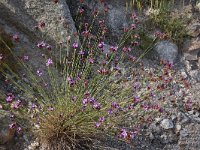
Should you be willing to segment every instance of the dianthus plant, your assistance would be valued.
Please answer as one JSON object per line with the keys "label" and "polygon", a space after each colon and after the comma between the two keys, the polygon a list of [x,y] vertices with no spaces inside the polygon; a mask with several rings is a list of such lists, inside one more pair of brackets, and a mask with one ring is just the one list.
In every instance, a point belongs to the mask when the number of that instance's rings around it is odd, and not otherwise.
{"label": "dianthus plant", "polygon": [[[139,56],[133,56],[133,51],[137,50],[140,43],[140,38],[138,33],[139,23],[139,19],[134,12],[131,17],[132,23],[129,27],[125,27],[123,35],[116,45],[106,45],[106,40],[105,36],[109,34],[106,26],[103,20],[98,18],[99,11],[94,9],[92,23],[85,22],[81,22],[77,33],[74,33],[75,40],[71,40],[70,38],[64,39],[56,46],[52,46],[43,40],[39,42],[35,45],[45,53],[41,57],[44,61],[43,65],[36,69],[31,68],[27,63],[31,58],[26,54],[22,57],[15,57],[18,62],[26,72],[22,74],[13,72],[8,65],[2,63],[7,69],[1,72],[24,95],[25,99],[20,98],[13,93],[7,93],[5,103],[0,105],[2,110],[6,104],[12,112],[20,112],[29,119],[40,139],[44,140],[51,144],[55,141],[62,143],[62,147],[74,149],[90,145],[94,139],[101,137],[111,136],[131,142],[138,133],[141,126],[146,125],[152,122],[155,116],[165,112],[165,106],[170,105],[172,101],[179,101],[187,97],[183,87],[188,85],[187,81],[174,71],[171,63],[162,61],[161,65],[157,68],[152,69],[145,67],[140,59],[150,50],[158,38],[157,36],[145,51]],[[79,8],[77,16],[77,20],[83,20],[85,9]],[[36,27],[37,30],[45,31],[46,26],[45,21],[41,21]],[[16,34],[13,38],[14,42],[20,42],[20,37]],[[184,107],[190,109],[189,100]],[[131,38],[133,40],[129,44],[126,40]],[[21,126],[20,122],[16,122],[17,126]],[[4,56],[0,55],[0,62]],[[106,5],[105,14],[108,11]],[[93,28],[96,28],[95,35]],[[175,93],[180,90],[179,94]]]}

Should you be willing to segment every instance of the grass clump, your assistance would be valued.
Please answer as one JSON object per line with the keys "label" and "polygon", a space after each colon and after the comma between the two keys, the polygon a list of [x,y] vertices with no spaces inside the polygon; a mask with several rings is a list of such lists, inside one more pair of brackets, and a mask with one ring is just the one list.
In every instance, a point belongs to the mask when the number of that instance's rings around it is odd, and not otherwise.
{"label": "grass clump", "polygon": [[166,36],[176,43],[179,44],[181,44],[183,42],[184,38],[188,37],[188,33],[185,25],[186,23],[186,21],[182,18],[180,18],[172,16],[171,11],[171,9],[167,7],[168,5],[172,5],[171,4],[167,4],[167,6],[166,5],[162,6],[162,8],[157,9],[158,11],[158,13],[152,13],[150,16],[150,21],[163,32],[167,35]]}
{"label": "grass clump", "polygon": [[[182,18],[177,15],[175,15],[172,13],[174,8],[175,3],[174,1],[164,0],[158,0],[144,1],[140,1],[134,0],[128,5],[127,6],[129,7],[138,9],[141,15],[144,13],[149,17],[148,21],[144,22],[146,23],[149,25],[149,23],[151,27],[154,26],[159,30],[164,33],[165,33],[165,36],[173,41],[178,44],[181,44],[185,38],[189,36],[186,26],[186,22],[187,22],[186,18],[182,17]],[[179,2],[179,5],[184,5],[184,3]],[[146,12],[142,12],[145,10],[146,10]],[[147,26],[145,27],[149,28],[149,26]]]}
{"label": "grass clump", "polygon": [[[37,47],[44,51],[48,49],[49,55],[40,56],[44,63],[43,66],[34,71],[27,65],[25,60],[18,59],[13,53],[14,58],[26,69],[25,74],[21,75],[13,72],[7,64],[2,65],[10,72],[2,71],[2,75],[6,76],[11,73],[15,78],[9,78],[10,82],[16,86],[21,93],[26,97],[27,101],[16,98],[14,93],[7,93],[5,102],[11,110],[19,111],[16,115],[22,114],[29,119],[32,124],[34,131],[39,138],[47,143],[49,149],[93,149],[94,139],[105,136],[117,137],[122,141],[131,142],[137,135],[141,127],[152,122],[155,116],[165,112],[165,106],[169,105],[170,101],[175,99],[175,103],[184,97],[184,93],[178,96],[174,92],[183,86],[188,82],[179,75],[175,76],[175,72],[172,68],[172,64],[166,62],[162,62],[162,67],[155,69],[146,69],[140,60],[154,45],[157,39],[156,36],[139,57],[132,56],[132,51],[139,46],[138,36],[129,45],[125,45],[127,41],[132,35],[137,34],[138,21],[137,14],[132,14],[133,23],[124,32],[118,44],[114,45],[110,45],[107,52],[105,48],[105,36],[107,29],[103,21],[99,22],[96,34],[92,34],[93,23],[83,22],[77,33],[77,40],[73,43],[67,42],[58,44],[57,49],[44,41],[38,42]],[[84,12],[83,8],[79,8],[77,16],[81,18]],[[93,17],[95,21],[97,19],[98,11],[94,9]],[[44,30],[46,26],[43,22],[43,25],[38,26],[39,30]],[[130,74],[131,82],[124,77],[126,73]],[[71,49],[70,55],[65,51],[62,51],[67,48]],[[1,39],[1,40],[12,53],[11,48]],[[79,44],[78,37],[81,37],[83,43]],[[134,67],[139,69],[135,69],[128,70],[128,68]],[[126,63],[128,59],[131,63]],[[20,122],[16,125],[21,126]],[[56,62],[60,63],[59,67]]]}

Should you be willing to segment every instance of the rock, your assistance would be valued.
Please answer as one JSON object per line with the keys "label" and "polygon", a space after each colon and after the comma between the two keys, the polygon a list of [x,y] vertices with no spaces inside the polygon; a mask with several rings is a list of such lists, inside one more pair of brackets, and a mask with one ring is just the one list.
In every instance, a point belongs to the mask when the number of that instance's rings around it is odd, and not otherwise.
{"label": "rock", "polygon": [[198,51],[193,51],[190,53],[185,53],[183,54],[186,60],[198,60]]}
{"label": "rock", "polygon": [[6,147],[2,146],[0,146],[0,150],[6,150]]}
{"label": "rock", "polygon": [[200,132],[199,127],[200,129],[200,124],[190,123],[192,124],[189,124],[184,128],[180,131],[180,138],[178,142],[178,144],[181,148],[182,149],[188,149],[195,150],[199,149],[200,145],[199,138],[200,140]]}
{"label": "rock", "polygon": [[200,82],[200,70],[191,70],[189,73],[192,78],[198,82]]}
{"label": "rock", "polygon": [[122,28],[128,26],[126,15],[125,10],[125,8],[123,7],[112,7],[112,8],[108,13],[108,25],[112,30],[115,35],[122,33],[121,31],[124,29]]}
{"label": "rock", "polygon": [[39,142],[35,141],[29,145],[28,148],[30,150],[34,150],[38,148],[39,146]]}
{"label": "rock", "polygon": [[167,132],[161,135],[159,139],[161,142],[162,143],[164,144],[168,144],[173,142],[177,140],[177,136],[171,131],[169,132]]}
{"label": "rock", "polygon": [[188,26],[188,34],[195,38],[198,37],[199,33],[200,35],[200,23],[192,23],[192,24]]}
{"label": "rock", "polygon": [[168,61],[172,63],[174,63],[178,55],[178,48],[176,44],[175,46],[175,44],[168,41],[162,41],[158,43],[157,43],[155,47],[154,46],[154,51],[156,51],[160,60],[163,60]]}
{"label": "rock", "polygon": [[[190,40],[185,41],[183,47],[183,51],[188,53],[192,53],[191,52],[195,54],[199,54],[198,53],[200,50],[200,38],[198,37],[199,38],[194,38]],[[192,52],[193,51],[195,52]]]}
{"label": "rock", "polygon": [[198,64],[197,65],[199,70],[200,68],[200,56],[198,59]]}
{"label": "rock", "polygon": [[10,113],[6,111],[0,109],[0,145],[3,144],[7,143],[13,140],[15,132],[15,127],[14,129],[10,129],[9,126],[12,122]]}
{"label": "rock", "polygon": [[196,10],[200,12],[200,2],[198,4],[197,2],[196,8],[195,6]]}
{"label": "rock", "polygon": [[[17,56],[21,58],[28,55],[29,59],[25,62],[29,65],[31,65],[33,72],[36,72],[38,69],[43,71],[44,81],[48,82],[48,78],[46,68],[47,70],[46,64],[45,66],[46,60],[43,56],[46,55],[49,57],[51,51],[46,48],[44,49],[39,49],[37,46],[38,42],[44,41],[52,46],[52,51],[56,49],[56,45],[60,44],[60,42],[65,43],[63,47],[63,51],[68,51],[71,49],[67,47],[66,41],[70,38],[71,42],[75,41],[80,42],[73,35],[74,32],[77,32],[67,4],[65,0],[61,0],[56,4],[51,0],[45,0],[41,1],[35,0],[24,0],[16,1],[4,0],[0,0],[0,25],[5,31],[7,33],[11,35],[18,35],[19,39],[19,42],[15,43],[15,47],[13,49],[13,53]],[[38,28],[38,27],[42,22],[44,25],[44,29]],[[57,60],[55,59],[52,61],[54,62]],[[56,69],[53,70],[57,73]]]}
{"label": "rock", "polygon": [[174,126],[172,120],[168,119],[163,119],[161,122],[161,127],[165,129],[172,129]]}
{"label": "rock", "polygon": [[[76,29],[67,4],[65,0],[60,0],[56,5],[53,1],[45,0],[42,1],[32,0],[10,1],[6,0],[1,0],[0,5],[0,14],[2,14],[0,17],[0,24],[7,33],[12,34],[18,34],[20,42],[17,43],[14,51],[16,55],[22,56],[23,55],[28,55],[32,60],[29,62],[34,66],[40,66],[45,63],[40,60],[42,60],[41,56],[43,53],[48,54],[48,50],[42,50],[37,48],[36,44],[43,40],[49,44],[51,44],[54,50],[56,44],[58,44],[63,40],[62,42],[66,42],[68,36],[72,35],[71,40],[76,40],[73,37],[73,33],[76,32]],[[36,29],[37,25],[42,23],[46,24],[45,25],[44,29]],[[67,24],[67,28],[65,25],[63,24]]]}
{"label": "rock", "polygon": [[[98,24],[98,20],[102,20],[102,18],[103,18],[105,26],[108,27],[109,33],[107,36],[107,41],[108,41],[113,44],[114,43],[119,39],[123,32],[123,27],[127,27],[129,23],[128,17],[126,9],[126,3],[129,1],[125,0],[123,1],[121,0],[105,1],[105,4],[100,2],[100,1],[85,0],[84,3],[84,4],[79,2],[81,1],[77,0],[67,0],[67,3],[70,9],[72,15],[74,19],[76,18],[77,10],[78,7],[81,6],[83,7],[85,11],[83,15],[84,15],[85,19],[86,17],[85,21],[91,23],[93,19],[93,16],[91,15],[95,8],[98,8],[99,12],[99,14],[97,20],[95,21],[95,25],[97,25],[93,28],[94,32],[98,30]],[[76,22],[76,26],[79,26],[79,22]],[[106,15],[104,14],[105,10],[107,10]]]}
{"label": "rock", "polygon": [[[1,15],[0,19],[6,21],[8,25],[12,25],[17,28],[18,31],[24,31],[22,32],[30,37],[34,38],[34,36],[40,37],[41,36],[40,32],[41,32],[45,33],[46,35],[45,39],[52,40],[59,42],[60,42],[60,38],[65,38],[70,35],[71,36],[76,30],[73,20],[70,14],[70,12],[65,0],[60,0],[56,5],[53,1],[45,0],[42,1],[32,0],[10,1],[6,0],[1,0],[0,5],[1,10],[0,11]],[[39,30],[41,31],[36,33],[35,26],[37,26],[39,22],[44,22],[47,30]],[[67,29],[66,31],[66,26],[63,24],[67,24]]]}

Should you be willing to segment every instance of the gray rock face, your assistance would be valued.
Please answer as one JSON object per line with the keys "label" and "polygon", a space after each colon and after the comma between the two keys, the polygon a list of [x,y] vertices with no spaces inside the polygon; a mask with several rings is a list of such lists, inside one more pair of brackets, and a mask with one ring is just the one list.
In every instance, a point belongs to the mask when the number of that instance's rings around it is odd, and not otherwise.
{"label": "gray rock face", "polygon": [[[16,43],[14,49],[13,47],[13,52],[18,56],[23,58],[24,55],[29,56],[29,61],[26,62],[33,67],[35,73],[37,69],[43,70],[47,69],[45,65],[46,61],[41,55],[46,54],[49,58],[49,50],[45,49],[40,49],[37,47],[37,43],[43,41],[51,45],[53,50],[55,51],[56,45],[61,42],[65,43],[70,38],[73,42],[74,40],[79,41],[73,37],[73,32],[77,32],[67,4],[65,0],[60,0],[56,3],[52,0],[44,0],[40,1],[36,0],[0,0],[0,26],[4,29],[7,34],[13,35],[17,34],[19,37],[19,42]],[[39,29],[35,28],[42,22],[46,23],[44,29]],[[64,47],[63,50],[70,50],[66,48],[68,47]]]}
{"label": "gray rock face", "polygon": [[[85,11],[84,13],[86,22],[92,22],[93,18],[92,13],[95,8],[98,8],[99,12],[99,15],[97,16],[101,16],[96,20],[102,20],[102,17],[105,22],[105,25],[108,27],[109,33],[107,40],[112,43],[115,43],[118,38],[120,38],[120,35],[122,35],[123,27],[125,27],[129,24],[129,20],[126,10],[126,3],[131,1],[125,0],[119,0],[105,1],[105,5],[98,0],[85,0],[84,3],[85,4],[81,4],[79,0],[66,0],[67,3],[69,7],[73,17],[75,19],[77,15],[77,9],[81,6],[83,7]],[[107,9],[106,15],[104,17],[105,9]],[[75,22],[77,23],[76,26],[79,26],[79,23]],[[98,21],[96,21],[96,26],[98,23]]]}
{"label": "gray rock face", "polygon": [[162,119],[161,126],[162,128],[167,129],[172,129],[174,127],[173,122],[169,119],[164,119],[163,121]]}
{"label": "gray rock face", "polygon": [[[39,22],[44,22],[47,29],[48,30],[41,30],[41,32],[45,32],[47,34],[44,38],[50,40],[59,41],[61,37],[66,37],[70,35],[74,32],[76,31],[73,20],[72,20],[69,9],[65,1],[66,0],[60,0],[56,5],[53,1],[47,0],[40,1],[36,0],[23,0],[19,1],[1,0],[0,5],[0,12],[1,14],[0,19],[6,21],[8,25],[12,25],[14,27],[19,31],[23,31],[24,34],[28,34],[29,37],[35,38],[36,34],[38,38],[42,35],[38,33],[40,32],[35,32],[35,27],[38,23]],[[68,29],[62,24],[67,23]]]}
{"label": "gray rock face", "polygon": [[120,34],[123,28],[124,27],[128,26],[126,15],[125,10],[125,8],[111,7],[112,8],[108,13],[108,25],[112,30],[114,34]]}
{"label": "gray rock face", "polygon": [[6,111],[0,109],[0,145],[3,144],[4,144],[12,140],[14,136],[15,130],[16,129],[9,129],[9,125],[12,121],[11,122],[10,114]]}
{"label": "gray rock face", "polygon": [[168,61],[172,63],[174,63],[178,55],[178,48],[175,44],[168,41],[162,41],[158,43],[157,43],[155,47],[154,48],[154,49],[157,53],[160,60],[163,60]]}

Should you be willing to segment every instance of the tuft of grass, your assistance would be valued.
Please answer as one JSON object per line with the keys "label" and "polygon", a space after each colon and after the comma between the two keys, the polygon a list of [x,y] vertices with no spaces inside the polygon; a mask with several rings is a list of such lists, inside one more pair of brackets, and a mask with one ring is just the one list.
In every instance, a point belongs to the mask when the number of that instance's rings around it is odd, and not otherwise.
{"label": "tuft of grass", "polygon": [[159,9],[159,14],[151,14],[150,17],[150,22],[151,20],[153,24],[163,32],[173,41],[178,44],[181,44],[183,42],[184,38],[188,37],[188,33],[185,24],[186,23],[184,19],[176,17],[174,17],[171,15],[171,11],[170,9],[166,7],[167,8]]}
{"label": "tuft of grass", "polygon": [[[49,49],[49,55],[40,56],[44,60],[43,69],[41,67],[36,71],[26,64],[26,61],[19,59],[14,55],[13,56],[26,71],[23,75],[17,74],[6,64],[2,65],[10,72],[1,71],[2,75],[6,76],[11,73],[15,78],[9,78],[10,82],[17,87],[19,92],[24,94],[27,100],[20,100],[20,103],[13,93],[8,93],[5,100],[7,107],[17,115],[21,115],[29,120],[32,124],[32,128],[34,132],[41,140],[46,142],[50,149],[57,149],[61,148],[68,149],[88,149],[92,148],[93,140],[106,136],[118,137],[119,139],[127,142],[131,142],[139,132],[141,126],[151,123],[156,116],[164,112],[165,107],[169,104],[171,99],[179,102],[185,95],[177,96],[174,92],[179,88],[187,84],[187,81],[179,76],[175,77],[175,72],[172,68],[172,64],[163,61],[160,68],[152,69],[145,68],[140,59],[151,50],[157,40],[156,36],[151,43],[145,45],[142,55],[136,57],[132,55],[132,51],[138,48],[139,44],[137,36],[129,45],[127,41],[132,35],[139,34],[136,29],[139,25],[137,16],[133,14],[133,24],[126,30],[117,44],[110,46],[108,52],[105,54],[104,46],[106,29],[106,25],[101,21],[97,27],[98,30],[94,36],[91,32],[94,26],[94,22],[97,18],[98,12],[96,12],[90,25],[88,22],[83,22],[78,30],[77,35],[82,38],[82,43],[77,42],[73,43],[68,42],[62,43],[55,48]],[[44,51],[51,46],[44,42],[40,42],[37,46]],[[80,6],[77,17],[83,18],[84,11]],[[126,73],[130,74],[131,81],[124,77]],[[12,49],[4,42],[3,42],[10,52],[12,53]],[[38,29],[44,30],[45,26],[43,23]],[[70,54],[62,49],[71,49]],[[136,69],[129,70],[128,67],[132,68],[134,65]],[[131,62],[124,65],[128,60]],[[56,65],[59,60],[60,66]],[[17,123],[20,127],[20,122]]]}
{"label": "tuft of grass", "polygon": [[[183,18],[178,17],[173,15],[172,12],[174,8],[175,3],[174,1],[166,0],[158,0],[144,1],[132,0],[129,6],[127,3],[127,7],[134,8],[135,8],[139,11],[141,15],[145,12],[142,12],[146,9],[148,9],[149,21],[144,22],[146,23],[150,23],[153,26],[160,30],[167,35],[169,39],[180,45],[183,41],[185,38],[189,36],[188,32],[186,28],[186,24],[187,20]],[[184,6],[184,1],[180,1],[179,4]]]}

